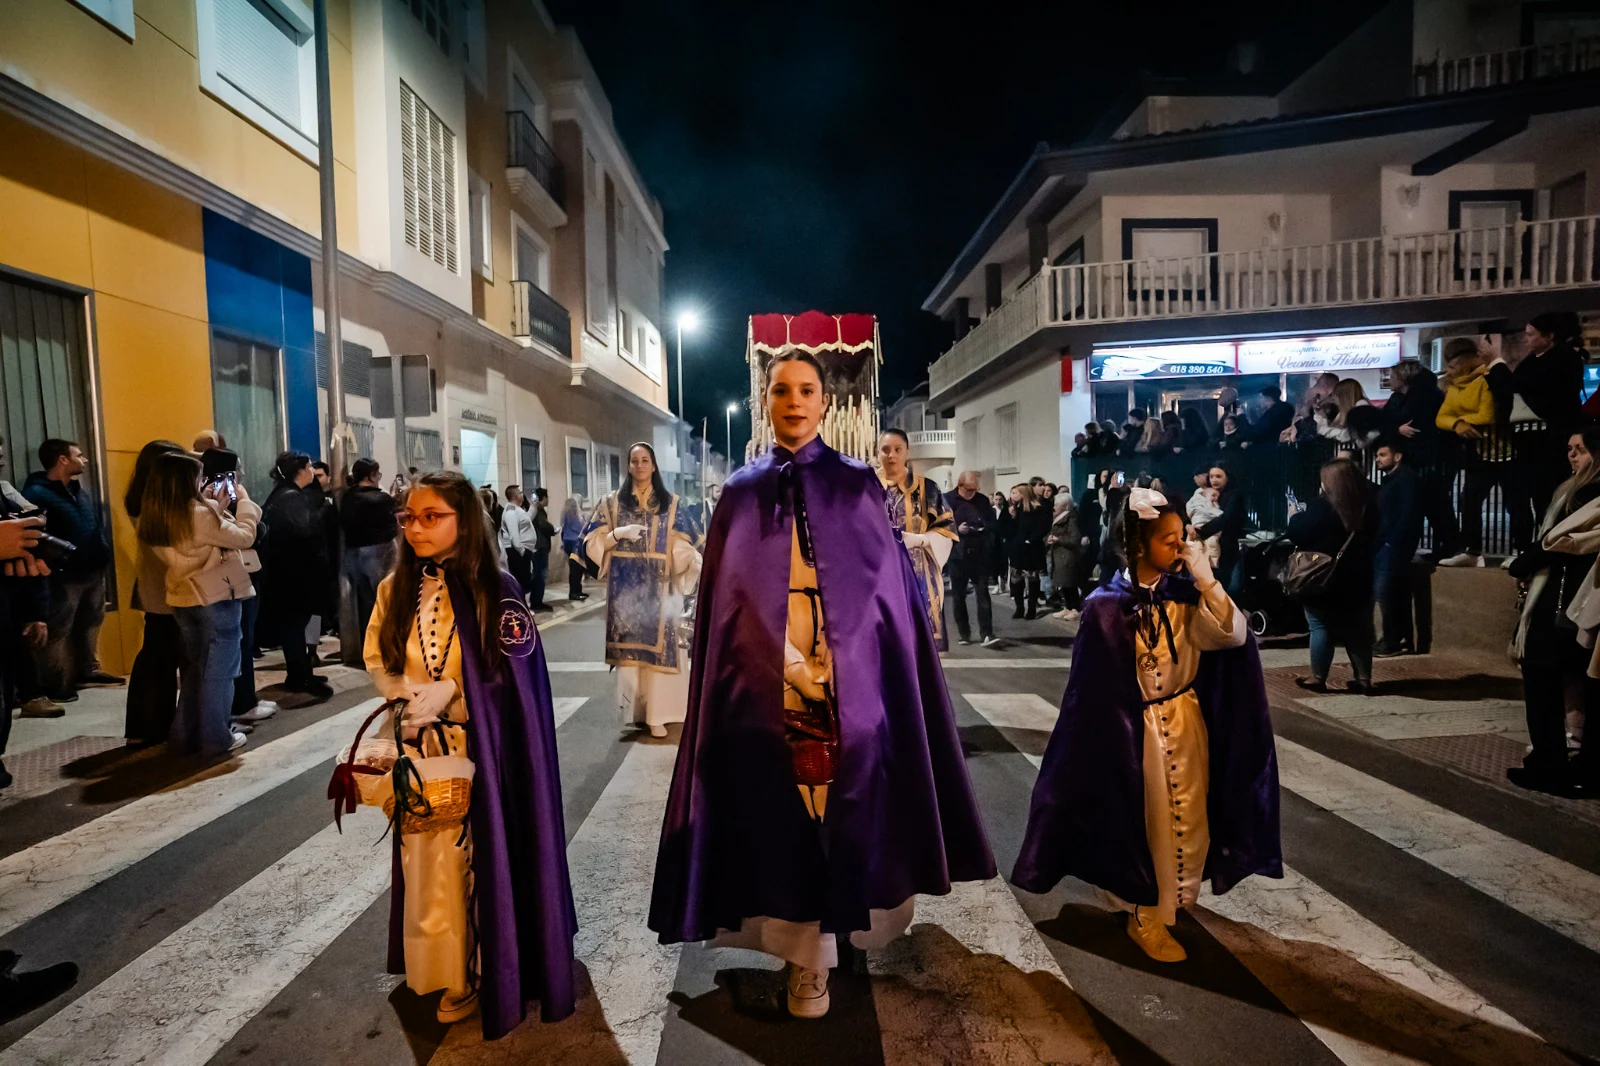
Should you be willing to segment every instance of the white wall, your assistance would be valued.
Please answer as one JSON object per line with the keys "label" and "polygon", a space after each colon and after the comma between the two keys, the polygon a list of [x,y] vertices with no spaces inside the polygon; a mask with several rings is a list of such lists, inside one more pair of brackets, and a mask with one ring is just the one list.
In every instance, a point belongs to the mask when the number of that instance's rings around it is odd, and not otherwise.
{"label": "white wall", "polygon": [[1458,0],[1413,0],[1413,51],[1416,64],[1428,64],[1437,59],[1447,60],[1518,47],[1520,43],[1522,3],[1517,0],[1475,0],[1471,4]]}
{"label": "white wall", "polygon": [[1277,116],[1279,112],[1277,99],[1269,96],[1182,96],[1156,95],[1143,100],[1111,137],[1116,139],[1200,128],[1207,125],[1219,125]]}
{"label": "white wall", "polygon": [[[1266,247],[1321,243],[1331,239],[1330,196],[1324,195],[1251,194],[1247,195],[1155,196],[1107,196],[1102,199],[1102,240],[1107,260],[1122,259],[1122,223],[1125,218],[1216,218],[1218,228],[1218,251],[1246,251]],[[1281,217],[1281,229],[1274,233],[1269,222],[1274,213]]]}
{"label": "white wall", "polygon": [[[1448,204],[1450,192],[1459,190],[1532,189],[1537,184],[1534,164],[1467,164],[1456,165],[1432,177],[1412,177],[1408,167],[1383,167],[1380,176],[1380,202],[1384,235],[1443,231],[1449,228]],[[1404,207],[1400,195],[1401,187],[1419,183],[1421,187],[1415,208]]]}
{"label": "white wall", "polygon": [[[1067,459],[1061,447],[1061,415],[1059,365],[1054,360],[1021,378],[956,407],[951,426],[957,433],[955,471],[979,470],[985,490],[1003,489],[1036,475],[1060,481],[1067,473]],[[995,468],[999,447],[995,411],[1012,403],[1018,404],[1018,463],[1015,471],[997,473]],[[966,451],[964,426],[972,418],[979,418],[979,445],[976,455]]]}

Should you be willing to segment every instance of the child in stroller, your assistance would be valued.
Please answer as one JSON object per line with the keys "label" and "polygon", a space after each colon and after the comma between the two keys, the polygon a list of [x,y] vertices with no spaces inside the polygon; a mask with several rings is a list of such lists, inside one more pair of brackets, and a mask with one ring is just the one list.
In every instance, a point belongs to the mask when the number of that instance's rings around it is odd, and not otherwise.
{"label": "child in stroller", "polygon": [[1294,551],[1293,545],[1281,532],[1260,531],[1247,535],[1241,543],[1239,587],[1235,599],[1238,606],[1247,613],[1249,626],[1257,638],[1303,631],[1304,613],[1297,602],[1285,593],[1281,578],[1289,557]]}

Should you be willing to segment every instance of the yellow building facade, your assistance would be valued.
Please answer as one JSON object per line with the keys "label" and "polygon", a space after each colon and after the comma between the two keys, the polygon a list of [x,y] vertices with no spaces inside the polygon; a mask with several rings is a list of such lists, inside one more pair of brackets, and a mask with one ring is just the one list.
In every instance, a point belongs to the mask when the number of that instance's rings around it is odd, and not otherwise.
{"label": "yellow building facade", "polygon": [[[24,480],[40,435],[81,436],[113,541],[116,581],[100,646],[107,669],[126,671],[139,644],[143,617],[130,609],[136,545],[121,501],[138,449],[158,437],[186,444],[203,428],[221,428],[259,482],[277,449],[325,451],[327,411],[320,286],[315,267],[320,229],[314,93],[305,77],[310,9],[295,0],[13,0],[0,10],[0,343],[35,353],[23,376],[64,388],[0,382],[10,480]],[[662,356],[660,274],[666,248],[660,212],[617,140],[608,105],[573,33],[552,23],[538,4],[330,0],[328,7],[346,400],[360,449],[392,472],[405,466],[459,468],[483,485],[536,484],[585,504],[619,485],[627,443],[646,439],[663,452],[663,467],[683,473]],[[428,414],[409,417],[403,441],[394,420],[373,418],[372,395],[389,384],[377,359],[421,355],[432,372]],[[557,167],[529,166],[511,131],[530,107],[529,124]],[[83,342],[52,348],[37,308]],[[453,153],[443,166],[419,149],[418,124]],[[453,239],[422,254],[418,221]],[[252,18],[286,31],[285,39],[252,37]],[[418,159],[434,167],[425,185]]]}

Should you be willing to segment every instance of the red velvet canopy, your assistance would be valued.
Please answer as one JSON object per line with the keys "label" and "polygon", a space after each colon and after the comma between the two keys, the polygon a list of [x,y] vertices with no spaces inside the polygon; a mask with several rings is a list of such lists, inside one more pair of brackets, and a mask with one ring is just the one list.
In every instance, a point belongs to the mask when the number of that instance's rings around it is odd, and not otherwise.
{"label": "red velvet canopy", "polygon": [[824,351],[855,353],[873,349],[876,342],[876,320],[874,315],[859,313],[832,315],[817,311],[808,311],[800,315],[768,314],[753,315],[750,319],[750,343],[753,351],[771,355],[798,349],[814,355]]}

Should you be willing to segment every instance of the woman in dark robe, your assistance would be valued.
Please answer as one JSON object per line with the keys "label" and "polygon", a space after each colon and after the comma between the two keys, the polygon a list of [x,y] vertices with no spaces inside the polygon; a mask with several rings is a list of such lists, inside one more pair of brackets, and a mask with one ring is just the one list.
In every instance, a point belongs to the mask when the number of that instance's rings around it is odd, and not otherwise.
{"label": "woman in dark robe", "polygon": [[551,693],[540,637],[514,577],[501,569],[480,502],[468,480],[455,472],[424,475],[410,487],[398,516],[404,532],[393,572],[381,583],[366,637],[365,661],[374,685],[386,699],[406,699],[402,723],[409,754],[466,756],[474,767],[466,832],[458,825],[432,831],[396,834],[387,965],[421,995],[442,989],[437,1018],[448,1025],[481,1008],[484,1037],[497,1040],[519,1026],[532,1002],[541,1004],[540,1020],[553,1022],[572,1014],[575,1004],[573,940],[577,926],[566,859],[564,822]]}
{"label": "woman in dark robe", "polygon": [[1251,873],[1282,877],[1275,751],[1259,658],[1241,612],[1213,575],[1203,547],[1196,539],[1183,540],[1183,515],[1155,490],[1134,488],[1115,526],[1126,567],[1085,601],[1069,681],[1033,793],[1028,828],[1011,880],[1026,891],[1046,893],[1065,875],[1096,885],[1108,907],[1129,912],[1127,932],[1152,959],[1181,962],[1186,952],[1168,931],[1179,907],[1193,905],[1204,878],[1220,894]]}
{"label": "woman in dark robe", "polygon": [[990,879],[995,868],[969,783],[928,617],[911,564],[888,521],[883,488],[870,468],[831,449],[817,434],[826,401],[820,367],[814,358],[798,350],[772,359],[765,396],[777,445],[727,479],[707,539],[696,617],[689,705],[662,831],[649,924],[664,943],[705,941],[775,954],[789,962],[788,1009],[795,1017],[817,1018],[828,1012],[828,976],[843,938],[862,948],[879,946],[908,928],[915,894],[947,894],[953,881]]}

